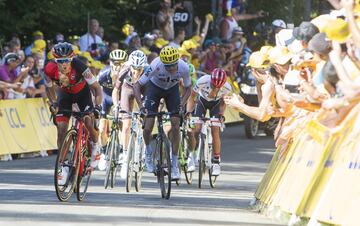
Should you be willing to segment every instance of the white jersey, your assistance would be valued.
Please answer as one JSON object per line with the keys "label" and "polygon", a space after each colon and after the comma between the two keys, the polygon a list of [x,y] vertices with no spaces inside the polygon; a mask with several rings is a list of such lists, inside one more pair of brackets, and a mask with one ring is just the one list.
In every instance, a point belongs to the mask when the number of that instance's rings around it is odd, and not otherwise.
{"label": "white jersey", "polygon": [[178,61],[178,68],[176,73],[175,74],[171,74],[166,70],[164,65],[161,61],[159,57],[156,57],[152,62],[149,69],[140,77],[139,81],[140,85],[145,85],[149,80],[155,85],[162,89],[167,90],[178,84],[181,79],[183,79],[184,86],[186,87],[190,87],[191,85],[191,80],[189,72],[189,67],[187,63],[180,59]]}
{"label": "white jersey", "polygon": [[215,101],[220,99],[227,95],[231,94],[232,90],[232,89],[231,85],[227,82],[222,86],[215,97],[209,97],[209,95],[212,89],[211,86],[211,76],[209,75],[204,75],[198,79],[194,88],[193,88],[196,93],[197,93],[203,98],[208,101]]}

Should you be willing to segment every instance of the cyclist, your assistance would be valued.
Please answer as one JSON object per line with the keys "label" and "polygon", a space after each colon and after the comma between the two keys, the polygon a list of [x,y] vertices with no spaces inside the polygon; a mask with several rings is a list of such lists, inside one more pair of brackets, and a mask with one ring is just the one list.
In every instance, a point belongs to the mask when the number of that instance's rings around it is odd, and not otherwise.
{"label": "cyclist", "polygon": [[100,139],[100,144],[103,148],[106,144],[108,137],[108,120],[106,120],[106,116],[109,112],[113,104],[112,96],[112,92],[114,87],[115,82],[122,68],[128,57],[127,53],[121,49],[117,49],[110,52],[109,56],[110,62],[110,66],[101,71],[98,76],[98,83],[102,86],[103,94],[103,100],[102,104],[101,117],[99,125]]}
{"label": "cyclist", "polygon": [[[121,104],[120,105],[121,110],[131,113],[133,108],[135,98],[134,93],[133,84],[137,82],[143,73],[148,69],[147,58],[145,54],[140,50],[134,50],[129,56],[129,60],[125,64],[123,68],[120,72],[113,90],[112,97],[115,105]],[[122,145],[123,155],[123,159],[126,160],[127,156],[127,151],[130,134],[131,124],[131,114],[124,114],[122,118],[122,124],[121,139],[120,141]],[[127,165],[123,164],[120,174],[122,178],[126,178]],[[124,161],[125,164],[128,161]],[[119,96],[120,98],[120,103],[119,102]]]}
{"label": "cyclist", "polygon": [[[59,149],[60,149],[65,137],[68,126],[69,119],[71,115],[68,111],[72,111],[72,104],[77,104],[81,112],[82,111],[94,112],[89,114],[90,117],[85,117],[85,125],[89,132],[92,148],[91,165],[92,169],[96,167],[100,156],[98,140],[98,134],[94,126],[94,121],[93,116],[98,117],[100,114],[102,98],[102,94],[101,87],[94,76],[86,65],[75,56],[72,45],[68,43],[64,42],[55,45],[52,50],[55,59],[47,64],[44,69],[46,76],[52,80],[46,84],[49,88],[49,97],[53,103],[50,107],[51,111],[56,115],[55,119],[56,121],[58,134],[57,143]],[[64,166],[58,176],[59,184],[62,185],[66,182],[67,176],[69,169]],[[95,108],[93,104],[91,93],[93,93],[95,98]],[[57,97],[55,97],[55,91]],[[56,86],[53,85],[54,82]]]}
{"label": "cyclist", "polygon": [[[230,84],[226,82],[227,78],[226,72],[223,69],[215,68],[210,75],[205,75],[199,78],[196,83],[193,94],[188,103],[189,104],[188,109],[193,109],[195,104],[195,98],[196,102],[195,110],[192,116],[197,117],[205,117],[207,110],[209,110],[210,118],[218,118],[222,123],[224,120],[224,114],[226,106],[223,97],[230,94],[232,92],[232,88]],[[221,147],[220,132],[220,128],[217,126],[211,126],[213,152],[212,167],[212,175],[216,176],[220,175],[220,151]],[[188,164],[188,171],[190,172],[195,170],[195,150],[197,145],[202,124],[199,122],[195,122],[195,127],[191,133],[189,141],[190,141],[190,151],[187,164]]]}
{"label": "cyclist", "polygon": [[[179,59],[179,53],[177,49],[173,47],[167,46],[160,51],[160,56],[153,60],[148,71],[144,74],[134,86],[135,96],[139,106],[144,106],[145,111],[151,115],[145,118],[145,125],[143,133],[144,140],[146,147],[146,158],[145,162],[148,172],[154,172],[154,166],[152,160],[152,150],[150,143],[151,135],[155,119],[151,114],[158,112],[159,103],[162,98],[165,100],[167,111],[177,113],[183,109],[191,93],[191,79],[189,75],[189,67],[183,60]],[[178,164],[178,154],[180,134],[179,135],[180,121],[179,114],[175,114],[171,116],[171,128],[168,135],[172,145],[172,164],[171,175],[174,180],[179,179],[180,175]],[[142,105],[140,88],[146,84],[147,85],[145,95],[144,105]],[[182,97],[180,97],[179,88],[179,82],[181,78],[183,80],[185,91]]]}

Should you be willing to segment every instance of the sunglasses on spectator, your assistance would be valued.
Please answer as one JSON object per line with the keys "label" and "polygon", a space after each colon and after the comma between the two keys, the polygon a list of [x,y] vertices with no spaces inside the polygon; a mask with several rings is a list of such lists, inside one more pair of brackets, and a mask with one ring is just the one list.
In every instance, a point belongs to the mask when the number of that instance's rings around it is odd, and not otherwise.
{"label": "sunglasses on spectator", "polygon": [[68,63],[72,61],[72,58],[56,58],[55,61],[57,64],[61,64]]}
{"label": "sunglasses on spectator", "polygon": [[145,67],[141,66],[135,66],[131,65],[132,69],[135,70],[141,70]]}
{"label": "sunglasses on spectator", "polygon": [[175,64],[164,65],[166,69],[170,69],[176,67],[177,67],[178,63],[173,63]]}

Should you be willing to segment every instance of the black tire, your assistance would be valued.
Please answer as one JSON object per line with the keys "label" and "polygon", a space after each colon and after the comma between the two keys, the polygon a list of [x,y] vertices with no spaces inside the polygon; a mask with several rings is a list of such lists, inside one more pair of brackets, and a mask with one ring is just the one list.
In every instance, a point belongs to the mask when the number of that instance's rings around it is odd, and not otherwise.
{"label": "black tire", "polygon": [[204,156],[205,140],[205,135],[201,134],[200,137],[199,141],[200,153],[199,160],[199,164],[198,171],[199,169],[198,180],[198,188],[201,188],[202,184],[203,177],[205,173],[206,167]]}
{"label": "black tire", "polygon": [[110,138],[110,142],[108,144],[106,148],[106,171],[104,185],[105,189],[107,189],[110,181],[110,184],[113,188],[114,183],[112,182],[114,177],[114,172],[116,165],[114,165],[114,163],[113,159],[115,150],[117,145],[116,146],[117,137],[117,133],[116,131],[112,131]]}
{"label": "black tire", "polygon": [[[86,194],[90,180],[91,174],[92,173],[90,165],[91,163],[91,156],[89,153],[88,148],[89,146],[86,146],[82,151],[82,161],[78,177],[77,182],[76,193],[78,201],[83,201],[86,195]],[[87,144],[88,145],[89,145],[89,143]]]}
{"label": "black tire", "polygon": [[[57,197],[59,200],[65,202],[70,198],[74,191],[76,186],[78,173],[80,164],[79,163],[79,156],[76,157],[75,155],[77,140],[77,134],[76,130],[70,130],[66,133],[64,141],[60,150],[58,153],[56,160],[54,174],[54,184]],[[58,174],[63,166],[68,166],[69,170],[68,177],[65,185],[59,185],[57,180]],[[63,161],[66,157],[68,161],[65,165]]]}
{"label": "black tire", "polygon": [[145,165],[144,158],[144,151],[143,153],[144,147],[144,143],[142,142],[136,146],[138,150],[136,152],[139,156],[138,161],[139,159],[138,166],[138,172],[135,172],[135,189],[138,193],[141,190],[142,182],[141,183],[142,177],[142,176],[144,169],[144,163]]}
{"label": "black tire", "polygon": [[187,166],[184,166],[183,169],[185,177],[187,184],[190,184],[188,185],[192,184],[193,172],[187,172]]}
{"label": "black tire", "polygon": [[216,181],[218,176],[212,176],[212,174],[211,169],[212,171],[211,167],[208,171],[209,175],[209,180],[211,188],[215,188],[216,186]]}
{"label": "black tire", "polygon": [[[134,133],[132,133],[129,142],[129,147],[127,155],[127,169],[125,183],[126,191],[129,192],[130,192],[132,186],[133,174],[134,153],[134,151],[136,138],[136,134]],[[124,167],[124,166],[125,165],[121,166]]]}
{"label": "black tire", "polygon": [[244,118],[245,134],[248,139],[252,139],[255,138],[258,132],[259,128],[259,122],[256,120],[249,117],[246,117]]}
{"label": "black tire", "polygon": [[168,138],[164,136],[160,142],[158,146],[159,150],[158,149],[159,157],[160,157],[157,166],[159,174],[159,178],[161,193],[162,198],[168,199],[170,198],[171,190],[171,161],[170,154],[172,150],[171,151],[171,146],[170,142]]}

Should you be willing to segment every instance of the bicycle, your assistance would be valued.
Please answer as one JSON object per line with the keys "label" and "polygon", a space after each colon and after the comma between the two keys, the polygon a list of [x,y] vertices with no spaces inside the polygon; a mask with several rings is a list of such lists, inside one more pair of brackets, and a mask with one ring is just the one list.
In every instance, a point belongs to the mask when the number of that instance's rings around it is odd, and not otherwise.
{"label": "bicycle", "polygon": [[128,146],[127,157],[127,173],[125,183],[127,192],[130,192],[132,186],[133,176],[135,177],[135,188],[138,193],[141,188],[141,180],[145,162],[144,143],[142,133],[142,118],[143,114],[139,112],[131,112],[131,133]]}
{"label": "bicycle", "polygon": [[153,162],[156,162],[156,169],[154,173],[157,177],[157,180],[160,185],[161,195],[162,198],[169,199],[171,191],[171,159],[172,147],[171,143],[169,139],[165,134],[163,127],[164,122],[168,121],[170,116],[175,114],[171,113],[162,111],[161,112],[148,114],[147,116],[153,116],[157,117],[157,127],[158,131],[156,139],[155,151],[153,155]]}
{"label": "bicycle", "polygon": [[[66,133],[65,138],[60,151],[57,156],[54,173],[54,183],[57,197],[61,201],[66,201],[70,198],[74,191],[76,190],[77,200],[81,201],[85,198],[92,171],[91,165],[91,146],[89,140],[89,131],[86,129],[83,118],[87,116],[91,112],[84,112],[64,111],[72,114],[72,119],[71,128]],[[68,175],[63,186],[58,183],[58,177],[60,172],[68,168]]]}
{"label": "bicycle", "polygon": [[212,143],[211,126],[215,126],[220,127],[221,131],[223,131],[224,125],[219,119],[215,118],[209,118],[203,117],[199,118],[194,116],[193,120],[194,120],[202,122],[202,125],[201,132],[199,135],[199,142],[198,149],[197,154],[198,152],[199,165],[198,169],[199,171],[198,184],[198,188],[201,188],[202,184],[203,176],[205,175],[206,169],[208,169],[209,179],[210,184],[211,188],[215,188],[216,181],[218,176],[213,176],[212,173],[212,161],[211,163],[213,150],[212,147]]}
{"label": "bicycle", "polygon": [[[180,135],[179,153],[180,175],[182,170],[183,171],[185,175],[185,177],[187,184],[191,184],[192,182],[193,172],[188,172],[187,169],[187,159],[189,154],[188,149],[188,138],[187,129],[189,125],[189,120],[187,119],[181,119]],[[176,183],[179,187],[180,184],[180,180],[177,180]]]}
{"label": "bicycle", "polygon": [[120,170],[121,165],[120,164],[118,160],[120,160],[118,158],[122,150],[119,150],[120,145],[119,136],[119,132],[120,128],[119,123],[120,119],[119,118],[119,113],[124,113],[119,111],[118,107],[114,112],[114,116],[107,116],[107,119],[111,119],[112,121],[110,136],[107,144],[105,153],[106,165],[106,171],[104,185],[105,189],[107,189],[109,185],[109,181],[110,183],[110,187],[113,188],[115,184],[116,180],[116,176]]}

